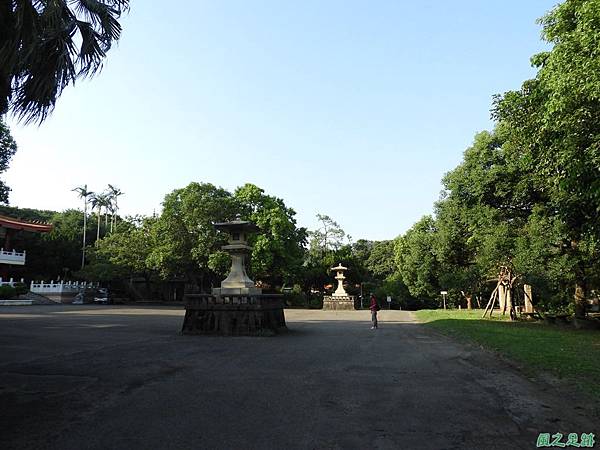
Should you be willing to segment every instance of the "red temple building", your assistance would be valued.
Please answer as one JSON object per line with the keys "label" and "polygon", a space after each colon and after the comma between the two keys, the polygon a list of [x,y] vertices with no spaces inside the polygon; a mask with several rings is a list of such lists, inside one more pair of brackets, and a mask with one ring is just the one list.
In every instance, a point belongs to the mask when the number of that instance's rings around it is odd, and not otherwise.
{"label": "red temple building", "polygon": [[0,277],[7,279],[10,275],[11,266],[24,266],[26,262],[26,249],[15,250],[13,247],[13,240],[17,234],[25,232],[44,233],[52,231],[54,225],[35,221],[27,221],[0,215],[0,240],[3,244],[0,250]]}

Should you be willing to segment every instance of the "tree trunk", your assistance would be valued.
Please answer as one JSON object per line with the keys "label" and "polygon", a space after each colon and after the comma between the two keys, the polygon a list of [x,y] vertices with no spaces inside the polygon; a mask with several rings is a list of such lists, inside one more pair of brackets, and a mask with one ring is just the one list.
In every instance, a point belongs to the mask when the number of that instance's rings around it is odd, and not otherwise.
{"label": "tree trunk", "polygon": [[118,208],[118,196],[116,196],[115,199],[115,208],[113,216],[114,228],[116,229],[117,222]]}
{"label": "tree trunk", "polygon": [[155,300],[151,282],[150,281],[149,276],[145,274],[144,276],[146,288],[146,290],[148,297],[151,300]]}
{"label": "tree trunk", "polygon": [[585,318],[586,310],[586,292],[585,285],[581,282],[577,281],[575,285],[574,301],[575,311],[575,316],[578,318]]}
{"label": "tree trunk", "polygon": [[585,318],[586,312],[586,292],[585,273],[585,269],[583,266],[579,257],[578,240],[572,238],[571,243],[571,250],[575,257],[579,260],[579,264],[576,270],[575,277],[575,290],[573,299],[574,307],[575,317],[580,318]]}
{"label": "tree trunk", "polygon": [[[84,212],[83,233],[83,237],[82,256],[81,269],[83,269],[85,264],[86,239],[87,223],[87,197],[84,197]],[[87,184],[85,187],[86,191],[87,189]]]}
{"label": "tree trunk", "polygon": [[498,287],[498,296],[500,312],[504,315],[506,311],[506,287],[501,282]]}
{"label": "tree trunk", "polygon": [[100,232],[101,214],[101,208],[98,209],[97,226],[97,234],[96,245],[97,245],[100,238]]}
{"label": "tree trunk", "polygon": [[532,289],[531,285],[525,284],[524,287],[524,296],[525,312],[528,313],[533,313],[534,311],[532,295]]}
{"label": "tree trunk", "polygon": [[200,292],[202,293],[206,292],[204,290],[204,272],[200,277],[199,279],[200,283],[199,281]]}

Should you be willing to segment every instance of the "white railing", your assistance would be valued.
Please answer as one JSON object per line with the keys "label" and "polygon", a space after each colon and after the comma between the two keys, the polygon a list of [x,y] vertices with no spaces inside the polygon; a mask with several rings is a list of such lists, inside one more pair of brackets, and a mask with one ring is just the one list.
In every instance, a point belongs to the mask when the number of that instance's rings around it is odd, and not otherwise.
{"label": "white railing", "polygon": [[26,251],[18,252],[15,250],[9,251],[5,251],[2,247],[0,250],[0,263],[16,265],[25,265],[26,255]]}
{"label": "white railing", "polygon": [[4,281],[0,276],[0,286],[7,285],[8,285],[12,287],[16,284],[14,283],[24,283],[24,279],[22,279],[19,281],[14,281],[11,277],[9,281]]}
{"label": "white railing", "polygon": [[43,281],[39,282],[32,281],[30,287],[30,291],[34,293],[45,294],[66,294],[77,293],[81,290],[99,288],[99,283],[85,282],[67,282],[61,281],[55,283],[53,279],[52,281],[48,282]]}

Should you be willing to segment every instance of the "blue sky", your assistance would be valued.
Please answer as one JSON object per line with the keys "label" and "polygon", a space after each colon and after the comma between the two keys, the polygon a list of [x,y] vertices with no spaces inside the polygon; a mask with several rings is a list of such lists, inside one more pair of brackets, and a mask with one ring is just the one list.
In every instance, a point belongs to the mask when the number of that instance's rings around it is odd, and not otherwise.
{"label": "blue sky", "polygon": [[531,55],[545,48],[536,19],[554,6],[556,1],[388,1],[213,1],[145,2],[133,0],[130,13],[122,19],[124,31],[120,43],[110,51],[102,72],[90,81],[81,81],[63,93],[52,116],[42,126],[9,124],[20,147],[5,177],[12,190],[10,201],[13,206],[60,210],[81,205],[71,188],[86,183],[91,190],[101,190],[110,182],[126,193],[119,201],[123,214],[150,214],[159,210],[165,194],[192,181],[209,182],[231,190],[250,181],[295,209],[300,226],[316,227],[315,213],[329,214],[354,238],[391,239],[405,231],[424,214],[429,214],[440,192],[442,175],[457,165],[476,132],[492,127],[489,111],[493,94],[516,88],[534,74],[529,62]]}

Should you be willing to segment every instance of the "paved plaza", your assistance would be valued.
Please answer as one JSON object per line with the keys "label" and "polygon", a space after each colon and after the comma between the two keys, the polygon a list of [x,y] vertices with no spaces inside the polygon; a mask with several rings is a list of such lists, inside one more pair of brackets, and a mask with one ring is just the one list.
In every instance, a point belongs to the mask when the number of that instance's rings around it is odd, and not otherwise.
{"label": "paved plaza", "polygon": [[410,312],[381,311],[379,330],[370,330],[369,311],[338,312],[286,310],[289,333],[271,338],[180,336],[183,307],[62,306],[5,307],[0,310],[0,448],[107,449],[434,449],[535,448],[538,432],[580,433],[598,431],[586,405],[549,381],[531,380],[514,367],[477,347],[460,344],[415,322]]}

